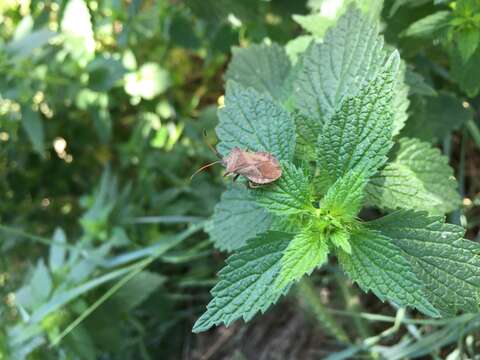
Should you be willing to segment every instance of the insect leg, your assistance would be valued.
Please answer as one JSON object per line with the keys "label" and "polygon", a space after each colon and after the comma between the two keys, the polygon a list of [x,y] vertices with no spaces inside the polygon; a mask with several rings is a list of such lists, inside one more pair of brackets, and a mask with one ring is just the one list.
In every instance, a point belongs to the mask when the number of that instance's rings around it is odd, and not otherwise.
{"label": "insect leg", "polygon": [[238,178],[240,175],[241,174],[236,174],[233,178],[232,182],[235,182]]}
{"label": "insect leg", "polygon": [[253,188],[252,189],[263,187],[262,186],[261,184],[257,184],[251,181],[249,181],[248,184],[249,188]]}

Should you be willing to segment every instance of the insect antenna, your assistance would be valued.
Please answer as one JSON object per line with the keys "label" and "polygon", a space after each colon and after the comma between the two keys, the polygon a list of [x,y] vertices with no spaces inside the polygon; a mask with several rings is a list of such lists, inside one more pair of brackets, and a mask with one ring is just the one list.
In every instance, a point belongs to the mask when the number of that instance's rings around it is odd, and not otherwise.
{"label": "insect antenna", "polygon": [[206,129],[203,129],[203,132],[204,140],[207,145],[212,152],[220,159],[222,158],[221,154],[207,141],[207,133]]}
{"label": "insect antenna", "polygon": [[203,166],[196,171],[191,175],[190,180],[191,181],[195,175],[199,174],[198,173],[211,166],[222,162],[222,160],[217,160],[217,161],[207,164]]}

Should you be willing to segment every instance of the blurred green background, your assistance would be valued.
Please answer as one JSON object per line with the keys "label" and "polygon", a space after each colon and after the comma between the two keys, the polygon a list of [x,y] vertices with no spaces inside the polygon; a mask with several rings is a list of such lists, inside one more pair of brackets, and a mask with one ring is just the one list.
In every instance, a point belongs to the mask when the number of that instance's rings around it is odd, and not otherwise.
{"label": "blurred green background", "polygon": [[[205,143],[215,144],[216,110],[224,90],[224,75],[233,47],[273,41],[290,48],[292,54],[309,43],[303,38],[288,42],[304,32],[321,33],[336,20],[324,14],[346,6],[352,0],[96,0],[0,0],[0,360],[48,359],[255,359],[374,358],[402,359],[420,357],[452,360],[476,356],[479,316],[463,315],[449,321],[419,319],[361,292],[343,278],[333,263],[311,280],[313,285],[299,290],[268,314],[249,325],[237,324],[229,330],[221,328],[204,335],[191,335],[191,325],[203,310],[226,254],[215,250],[202,230],[224,188],[220,168],[212,168],[190,181],[190,175],[203,164],[216,159]],[[479,109],[474,70],[472,85],[450,78],[448,53],[434,35],[407,38],[403,36],[409,25],[442,7],[450,10],[451,1],[386,1],[382,13],[386,40],[398,47],[418,73],[406,72],[411,91],[411,116],[417,120],[404,130],[440,145],[455,166],[465,207],[450,215],[450,220],[468,227],[470,239],[478,236],[478,156],[465,160],[465,153],[478,153],[480,134],[471,106]],[[382,2],[357,1],[358,5],[369,7],[379,17]],[[458,119],[453,124],[434,120],[443,116]]]}

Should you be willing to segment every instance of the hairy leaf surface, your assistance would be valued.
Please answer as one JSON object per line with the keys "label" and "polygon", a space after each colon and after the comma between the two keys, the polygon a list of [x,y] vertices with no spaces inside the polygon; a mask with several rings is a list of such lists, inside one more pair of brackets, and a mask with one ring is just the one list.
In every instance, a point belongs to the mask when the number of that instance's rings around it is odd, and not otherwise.
{"label": "hairy leaf surface", "polygon": [[430,303],[425,296],[422,282],[418,279],[406,257],[407,255],[388,238],[376,231],[363,231],[352,234],[350,238],[351,254],[339,251],[339,260],[346,273],[365,291],[371,291],[383,301],[392,300],[400,306],[410,306],[418,309],[429,316],[439,316],[438,312]]}
{"label": "hairy leaf surface", "polygon": [[247,240],[254,237],[258,234],[264,232],[269,229],[272,222],[271,216],[266,210],[256,203],[254,198],[245,187],[239,186],[233,186],[223,193],[220,201],[216,206],[212,218],[207,224],[205,229],[209,234],[216,247],[222,250],[231,251],[240,247],[244,246]]}
{"label": "hairy leaf surface", "polygon": [[317,150],[321,181],[327,188],[349,171],[356,170],[364,173],[367,177],[373,175],[387,160],[386,156],[393,143],[391,139],[392,135],[392,113],[391,109],[392,91],[394,87],[399,64],[398,52],[394,51],[390,57],[384,67],[383,71],[371,82],[361,90],[358,96],[346,100],[330,119],[326,120],[318,139]]}
{"label": "hairy leaf surface", "polygon": [[298,109],[315,128],[315,136],[319,133],[323,122],[333,114],[344,98],[356,94],[362,87],[365,82],[374,78],[386,58],[383,48],[383,40],[378,34],[378,26],[366,16],[362,15],[360,10],[351,7],[338,21],[335,27],[327,31],[323,43],[313,43],[302,58],[303,64],[303,70],[299,75],[295,87],[294,97]]}
{"label": "hairy leaf surface", "polygon": [[285,290],[274,285],[281,268],[281,258],[293,235],[281,232],[268,232],[248,242],[246,246],[240,249],[228,258],[226,267],[219,272],[220,280],[211,292],[214,297],[208,305],[207,310],[197,321],[194,326],[193,331],[198,332],[204,331],[215,325],[223,323],[227,326],[237,319],[242,318],[246,321],[250,320],[258,311],[265,312],[270,305],[276,302]]}
{"label": "hairy leaf surface", "polygon": [[279,100],[284,100],[287,94],[284,88],[284,84],[289,74],[291,67],[290,61],[283,47],[275,43],[270,45],[264,44],[254,44],[246,48],[234,47],[232,51],[232,58],[224,78],[234,80],[245,87],[251,87],[261,93],[266,93]]}
{"label": "hairy leaf surface", "polygon": [[353,219],[358,213],[363,205],[364,193],[364,189],[366,184],[366,180],[362,173],[355,171],[351,171],[339,179],[330,187],[322,200],[321,199],[320,209],[331,214],[332,216],[344,219]]}
{"label": "hairy leaf surface", "polygon": [[219,124],[216,129],[220,141],[217,147],[220,153],[225,156],[236,146],[244,150],[269,152],[280,160],[292,160],[295,148],[295,126],[290,114],[279,104],[268,95],[262,94],[251,88],[245,88],[233,81],[228,81],[225,101],[225,106],[219,110]]}
{"label": "hairy leaf surface", "polygon": [[298,233],[289,244],[284,253],[281,260],[281,271],[278,278],[277,277],[276,285],[279,289],[283,289],[287,285],[302,278],[306,274],[310,274],[316,267],[321,265],[326,262],[329,250],[326,240],[308,230]]}
{"label": "hairy leaf surface", "polygon": [[425,212],[399,211],[370,223],[370,226],[389,238],[408,255],[408,259],[418,279],[423,282],[427,298],[443,315],[450,316],[461,310],[469,312],[477,312],[479,307],[480,275],[480,247],[477,243],[463,239],[464,229],[458,226],[444,223],[444,219],[439,216],[428,216]]}
{"label": "hairy leaf surface", "polygon": [[425,210],[433,214],[447,213],[457,208],[460,203],[460,196],[457,190],[457,184],[453,176],[453,169],[449,166],[447,157],[443,156],[439,150],[428,143],[414,139],[402,138],[399,142],[399,150],[394,159],[382,171],[372,178],[367,187],[367,191],[369,202],[381,208],[392,209],[402,208],[406,209]]}
{"label": "hairy leaf surface", "polygon": [[290,162],[282,162],[282,176],[272,184],[260,188],[254,191],[257,202],[266,208],[270,212],[280,215],[287,215],[307,211],[313,209],[312,203],[312,194],[309,180],[302,168],[298,168]]}

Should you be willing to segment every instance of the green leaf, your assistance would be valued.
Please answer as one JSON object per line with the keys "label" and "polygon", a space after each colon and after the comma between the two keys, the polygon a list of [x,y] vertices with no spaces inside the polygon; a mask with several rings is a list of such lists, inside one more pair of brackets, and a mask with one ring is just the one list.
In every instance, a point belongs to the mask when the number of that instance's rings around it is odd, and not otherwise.
{"label": "green leaf", "polygon": [[348,232],[341,229],[335,229],[335,231],[331,232],[329,235],[329,239],[332,243],[335,246],[343,250],[345,253],[350,254],[352,253],[352,250],[349,239],[350,239],[350,236]]}
{"label": "green leaf", "polygon": [[230,152],[233,147],[239,147],[246,150],[257,151],[265,151],[270,153],[280,160],[291,160],[295,150],[295,128],[294,123],[289,113],[269,96],[259,93],[251,88],[245,88],[232,81],[228,81],[225,99],[225,106],[219,110],[219,124],[216,129],[220,141],[217,147],[220,153],[225,156]]}
{"label": "green leaf", "polygon": [[446,316],[454,315],[460,310],[471,312],[478,312],[479,308],[480,272],[480,245],[474,242],[463,239],[464,231],[462,227],[450,224],[445,224],[442,216],[427,216],[425,212],[399,211],[370,223],[371,227],[389,238],[408,255],[408,259],[419,280],[423,282],[426,296],[433,306]]}
{"label": "green leaf", "polygon": [[64,10],[61,25],[64,41],[64,49],[75,59],[79,61],[82,65],[86,65],[86,63],[94,57],[95,49],[95,42],[93,29],[89,9],[84,0],[69,0]]}
{"label": "green leaf", "polygon": [[304,212],[313,209],[312,203],[313,197],[308,177],[302,168],[298,168],[290,162],[282,162],[282,176],[272,184],[264,186],[254,191],[258,203],[274,214],[283,215],[287,215]]}
{"label": "green leaf", "polygon": [[312,13],[314,14],[300,15],[292,15],[293,20],[297,23],[307,32],[318,38],[322,39],[329,28],[336,24],[336,13],[333,17],[329,17],[319,13]]}
{"label": "green leaf", "polygon": [[439,33],[440,31],[444,30],[449,26],[449,22],[451,18],[451,11],[438,11],[419,20],[411,24],[402,34],[403,36],[412,37],[429,38],[433,37]]}
{"label": "green leaf", "polygon": [[245,87],[251,87],[261,93],[266,93],[279,100],[284,100],[287,94],[284,88],[284,84],[289,74],[291,67],[289,59],[283,47],[274,43],[270,45],[264,44],[254,44],[246,48],[233,47],[232,52],[233,56],[225,75],[226,80],[233,80]]}
{"label": "green leaf", "polygon": [[378,34],[378,25],[367,17],[361,14],[360,9],[350,8],[338,21],[336,26],[327,31],[323,43],[316,43],[311,45],[302,58],[303,69],[298,76],[295,86],[294,97],[297,109],[304,115],[306,121],[312,122],[309,126],[314,133],[315,138],[320,132],[321,126],[326,119],[330,118],[344,99],[358,93],[365,83],[375,77],[387,57],[383,49],[383,40]]}
{"label": "green leaf", "polygon": [[450,53],[451,67],[451,72],[453,79],[457,82],[461,89],[463,91],[471,98],[475,97],[480,91],[480,48],[479,46],[472,56],[465,63],[459,53],[458,49],[454,46]]}
{"label": "green leaf", "polygon": [[388,238],[378,232],[363,230],[350,235],[351,255],[339,250],[338,258],[340,263],[347,274],[366,292],[370,290],[383,301],[391,300],[400,306],[411,306],[430,316],[439,316],[438,312],[430,303],[425,296],[422,282],[418,279],[406,257],[407,255]]}
{"label": "green leaf", "polygon": [[475,28],[468,28],[461,31],[455,34],[455,36],[457,43],[459,52],[464,62],[467,62],[468,60],[473,54],[477,48],[480,40],[480,30]]}
{"label": "green leaf", "polygon": [[40,304],[48,298],[52,290],[53,285],[51,276],[43,260],[39,260],[36,267],[32,277],[30,281],[31,294],[36,304]]}
{"label": "green leaf", "polygon": [[300,54],[304,53],[314,39],[314,37],[309,35],[301,35],[289,41],[285,46],[285,50],[292,64],[296,64],[298,60]]}
{"label": "green leaf", "polygon": [[431,96],[426,98],[416,99],[413,103],[412,109],[414,110],[411,118],[402,132],[402,136],[414,137],[435,143],[442,140],[453,131],[462,127],[466,122],[472,118],[472,113],[471,109],[465,108],[462,103],[462,100],[452,93],[442,91],[436,96]]}
{"label": "green leaf", "polygon": [[143,271],[138,274],[115,293],[108,301],[110,305],[120,307],[125,312],[130,311],[143,302],[166,281],[166,277],[154,272],[147,271]]}
{"label": "green leaf", "polygon": [[193,328],[193,332],[202,332],[215,325],[223,323],[227,326],[241,317],[246,321],[250,320],[258,311],[265,312],[286,290],[273,286],[281,268],[281,261],[283,254],[293,235],[280,232],[268,232],[248,242],[246,246],[240,249],[228,258],[226,267],[219,272],[220,279],[211,292],[214,297],[207,306],[207,311],[198,319]]}
{"label": "green leaf", "polygon": [[457,188],[457,183],[454,178],[453,169],[449,166],[447,157],[443,156],[437,148],[433,148],[430,144],[416,139],[402,138],[399,142],[399,149],[394,158],[382,171],[373,177],[367,187],[368,200],[372,204],[381,208],[390,209],[400,208],[418,210],[425,210],[433,214],[442,214],[450,212],[458,208],[461,200]]}
{"label": "green leaf", "polygon": [[50,247],[49,258],[49,267],[52,272],[59,270],[64,265],[66,253],[66,235],[62,228],[56,228],[53,237],[53,243]]}
{"label": "green leaf", "polygon": [[33,147],[34,151],[43,157],[44,151],[44,129],[42,120],[37,112],[33,111],[29,106],[22,106],[22,124],[23,128],[27,135]]}
{"label": "green leaf", "polygon": [[206,225],[205,229],[209,234],[216,247],[222,250],[232,251],[245,245],[247,240],[254,237],[258,234],[264,232],[269,229],[272,221],[271,215],[262,207],[256,203],[254,197],[245,187],[239,186],[233,186],[224,192],[219,203],[215,207],[214,213],[211,219]]}
{"label": "green leaf", "polygon": [[402,129],[404,127],[409,115],[408,110],[410,103],[410,101],[408,97],[410,89],[405,80],[406,78],[406,65],[404,61],[401,61],[397,77],[395,84],[394,94],[392,102],[392,109],[394,109],[393,115],[393,119],[392,136],[398,135]]}
{"label": "green leaf", "polygon": [[424,77],[420,74],[414,71],[410,68],[407,68],[405,75],[405,83],[409,86],[410,94],[414,94],[426,96],[434,96],[438,95],[436,91],[431,84],[427,83]]}
{"label": "green leaf", "polygon": [[40,48],[48,44],[48,42],[58,35],[57,33],[52,31],[48,29],[39,29],[19,38],[14,39],[5,46],[6,52],[10,54],[14,58],[24,58],[32,55],[35,50]]}
{"label": "green leaf", "polygon": [[340,218],[346,220],[350,220],[355,218],[363,205],[364,194],[364,190],[366,183],[366,179],[361,172],[351,171],[344,176],[340,178],[330,187],[320,203],[320,210],[325,213],[328,213],[335,218]]}
{"label": "green leaf", "polygon": [[318,138],[317,149],[318,164],[320,171],[320,182],[327,188],[352,169],[361,172],[367,177],[373,175],[387,160],[386,156],[392,144],[392,113],[391,108],[392,92],[395,85],[399,62],[398,54],[395,50],[389,58],[382,71],[376,78],[363,88],[357,96],[346,100],[334,115],[326,121]]}
{"label": "green leaf", "polygon": [[308,15],[293,15],[293,20],[299,24],[306,31],[311,33],[318,38],[322,39],[328,29],[336,23],[338,18],[345,13],[349,6],[353,7],[352,3],[359,7],[366,15],[369,14],[374,15],[371,17],[378,17],[381,11],[383,4],[383,0],[340,0],[336,1],[330,1],[317,7],[316,11]]}
{"label": "green leaf", "polygon": [[327,242],[318,235],[308,230],[306,230],[296,235],[288,245],[281,259],[281,270],[275,284],[279,289],[283,289],[290,283],[300,280],[305,274],[310,274],[318,266],[322,265],[327,259],[329,250]]}

